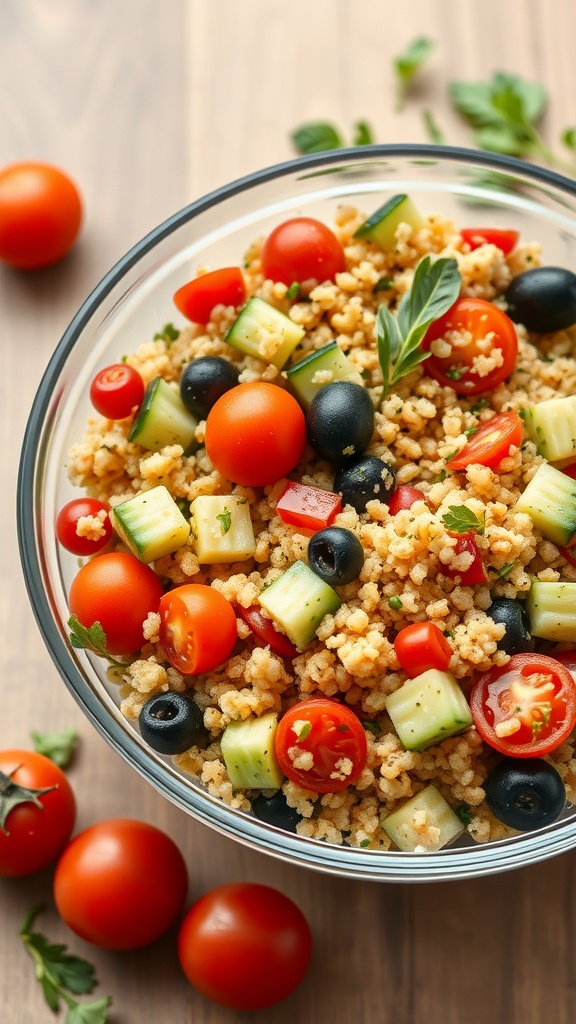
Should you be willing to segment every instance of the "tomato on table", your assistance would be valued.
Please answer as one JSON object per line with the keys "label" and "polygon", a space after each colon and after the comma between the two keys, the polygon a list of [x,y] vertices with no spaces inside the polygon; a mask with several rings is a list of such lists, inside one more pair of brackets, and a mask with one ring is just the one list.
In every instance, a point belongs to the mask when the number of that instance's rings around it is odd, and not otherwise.
{"label": "tomato on table", "polygon": [[[58,541],[68,551],[79,556],[89,556],[97,553],[108,543],[113,531],[109,516],[109,506],[95,498],[81,497],[70,501],[61,508],[56,519],[55,530]],[[101,533],[99,537],[82,536],[78,531],[78,521],[87,518],[93,519],[98,517],[101,522],[101,528],[95,532]]]}
{"label": "tomato on table", "polygon": [[394,491],[388,504],[389,514],[396,515],[399,511],[410,509],[415,502],[421,500],[426,501],[426,496],[422,491],[409,485],[398,485]]}
{"label": "tomato on table", "polygon": [[543,756],[558,747],[570,734],[576,723],[576,684],[570,670],[557,659],[545,655],[525,653],[512,656],[506,665],[492,668],[478,679],[471,691],[470,706],[476,728],[486,743],[502,753],[516,757]]}
{"label": "tomato on table", "polygon": [[65,256],[76,241],[82,222],[82,202],[77,187],[65,172],[54,166],[40,162],[23,162],[9,165],[0,170],[0,259],[12,266],[21,269],[38,269],[56,262]]}
{"label": "tomato on table", "polygon": [[225,661],[231,655],[237,639],[236,617],[231,604],[220,592],[205,584],[184,584],[169,591],[162,596],[159,605],[160,623],[159,638],[168,660],[172,666],[184,675],[195,675],[210,671]]}
{"label": "tomato on table", "polygon": [[182,286],[174,293],[173,300],[179,311],[189,320],[204,326],[209,322],[213,309],[218,305],[237,307],[243,303],[246,297],[246,288],[242,270],[238,267],[225,267],[201,275]]}
{"label": "tomato on table", "polygon": [[[452,348],[447,356],[431,355],[422,363],[424,372],[444,386],[449,386],[460,395],[473,395],[493,390],[509,376],[515,368],[518,351],[518,341],[513,322],[504,312],[486,300],[474,298],[459,298],[445,314],[430,325],[421,344],[424,351],[429,351],[433,342],[442,339],[452,331],[471,336],[465,345]],[[482,376],[474,368],[474,360],[484,356],[490,357],[495,349],[501,352],[501,363]]]}
{"label": "tomato on table", "polygon": [[208,999],[236,1011],[252,1011],[269,1007],[287,997],[303,979],[309,966],[312,952],[312,937],[307,921],[300,909],[284,894],[266,885],[245,882],[222,885],[203,895],[188,911],[180,927],[178,939],[178,957],[185,975],[192,985]]}
{"label": "tomato on table", "polygon": [[472,556],[472,560],[468,568],[462,572],[445,565],[441,565],[441,572],[451,578],[459,577],[461,586],[471,586],[488,582],[482,558],[476,539],[475,533],[471,530],[460,533],[448,531],[448,535],[457,539],[454,548],[455,555],[459,555],[465,552]]}
{"label": "tomato on table", "polygon": [[69,840],[75,823],[76,803],[72,789],[63,771],[50,759],[35,752],[20,749],[0,750],[0,877],[24,876],[40,870],[54,861]]}
{"label": "tomato on table", "polygon": [[463,448],[455,455],[446,461],[447,468],[454,470],[462,470],[473,463],[496,469],[509,454],[510,447],[520,448],[523,435],[523,427],[521,418],[515,410],[498,414],[482,424],[471,436]]}
{"label": "tomato on table", "polygon": [[306,789],[319,793],[337,792],[356,782],[365,767],[367,758],[367,742],[365,732],[356,715],[347,707],[334,700],[326,698],[312,698],[298,703],[285,712],[279,722],[275,739],[275,750],[280,766],[287,778]]}
{"label": "tomato on table", "polygon": [[237,613],[249,627],[256,640],[284,658],[293,659],[300,653],[296,647],[286,635],[277,630],[272,621],[255,606],[245,608],[239,605],[235,608]]}
{"label": "tomato on table", "polygon": [[312,531],[319,530],[329,525],[342,508],[342,502],[341,497],[333,492],[324,490],[297,482],[289,481],[277,503],[276,510],[282,521],[289,525]]}
{"label": "tomato on table", "polygon": [[394,648],[402,669],[411,679],[431,669],[447,670],[453,653],[450,645],[445,636],[436,624],[430,621],[424,621],[410,624],[399,631],[394,641]]}
{"label": "tomato on table", "polygon": [[109,366],[99,371],[91,382],[90,391],[90,398],[93,406],[101,415],[111,420],[119,420],[127,418],[142,402],[145,391],[145,384],[139,372],[133,367],[125,363],[118,363]]}
{"label": "tomato on table", "polygon": [[497,247],[506,255],[513,251],[518,241],[519,232],[513,229],[507,229],[484,227],[486,228],[462,228],[460,232],[462,239],[474,250],[485,244],[491,244]]}
{"label": "tomato on table", "polygon": [[269,234],[264,243],[261,254],[262,269],[266,278],[289,286],[296,282],[300,283],[313,279],[319,282],[334,280],[336,274],[345,270],[345,256],[342,246],[332,231],[322,222],[310,217],[296,217],[280,224]]}

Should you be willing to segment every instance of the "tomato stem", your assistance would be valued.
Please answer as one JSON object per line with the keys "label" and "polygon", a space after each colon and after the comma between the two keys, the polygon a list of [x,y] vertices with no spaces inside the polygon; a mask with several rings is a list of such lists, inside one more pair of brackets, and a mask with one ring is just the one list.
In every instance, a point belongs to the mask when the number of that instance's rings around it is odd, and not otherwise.
{"label": "tomato stem", "polygon": [[[57,785],[39,789],[33,789],[19,785],[10,776],[0,771],[0,828],[5,835],[9,835],[9,831],[5,826],[8,817],[12,809],[23,803],[32,803],[40,809],[44,809],[40,796],[58,788]],[[20,766],[16,766],[13,771],[17,771]]]}

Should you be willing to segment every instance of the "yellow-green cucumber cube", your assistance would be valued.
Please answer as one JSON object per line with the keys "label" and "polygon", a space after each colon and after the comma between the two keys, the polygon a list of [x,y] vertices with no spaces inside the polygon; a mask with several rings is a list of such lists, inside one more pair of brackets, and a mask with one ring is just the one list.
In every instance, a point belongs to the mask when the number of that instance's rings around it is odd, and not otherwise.
{"label": "yellow-green cucumber cube", "polygon": [[396,234],[400,225],[404,223],[409,225],[414,230],[420,230],[426,226],[426,222],[409,196],[405,194],[399,194],[392,197],[372,214],[355,232],[355,238],[366,238],[376,244],[385,251],[393,249],[396,243]]}
{"label": "yellow-green cucumber cube", "polygon": [[434,669],[430,669],[405,683],[386,698],[385,706],[403,746],[408,750],[422,750],[470,727],[473,723],[469,705],[459,684],[451,673]]}
{"label": "yellow-green cucumber cube", "polygon": [[235,348],[246,354],[272,364],[281,370],[305,334],[305,330],[283,313],[258,296],[254,296],[245,305],[225,337],[226,341]]}
{"label": "yellow-green cucumber cube", "polygon": [[133,554],[143,562],[150,563],[181,548],[187,541],[190,531],[190,525],[167,489],[162,484],[148,490],[142,491],[110,511],[110,519],[116,532]]}
{"label": "yellow-green cucumber cube", "polygon": [[525,410],[525,424],[528,432],[535,443],[539,453],[550,462],[563,462],[567,460],[576,460],[576,395],[557,397],[540,402]]}
{"label": "yellow-green cucumber cube", "polygon": [[324,346],[308,355],[288,368],[286,372],[287,378],[299,401],[304,408],[308,408],[317,391],[326,384],[338,380],[345,380],[364,385],[360,372],[352,364],[337,342],[330,342]]}
{"label": "yellow-green cucumber cube", "polygon": [[443,848],[460,836],[464,830],[464,825],[434,785],[430,784],[383,820],[382,827],[400,851],[407,852],[432,852]]}
{"label": "yellow-green cucumber cube", "polygon": [[200,564],[241,562],[252,556],[255,550],[255,540],[249,505],[245,498],[228,495],[200,495],[190,503],[190,520],[192,535],[192,545]]}
{"label": "yellow-green cucumber cube", "polygon": [[274,742],[278,722],[276,713],[268,712],[256,718],[249,718],[243,721],[232,721],[225,729],[221,738],[221,749],[227,772],[233,787],[240,789],[278,789],[282,784],[284,777],[275,754]]}
{"label": "yellow-green cucumber cube", "polygon": [[316,631],[326,614],[336,612],[341,604],[341,599],[331,586],[322,580],[302,560],[297,560],[259,594],[259,603],[268,613],[280,630],[285,633],[298,649],[302,649],[315,638]]}
{"label": "yellow-green cucumber cube", "polygon": [[134,417],[128,440],[145,448],[150,451],[158,452],[164,447],[177,444],[182,446],[185,452],[193,446],[198,421],[185,407],[178,392],[172,389],[162,377],[158,376],[148,384],[143,400]]}
{"label": "yellow-green cucumber cube", "polygon": [[576,530],[576,481],[560,470],[546,463],[542,463],[528,484],[515,505],[514,511],[525,513],[531,518],[536,529],[545,537],[557,545],[568,546]]}
{"label": "yellow-green cucumber cube", "polygon": [[526,602],[526,611],[528,615],[532,635],[555,642],[576,642],[576,582],[547,582],[534,580],[532,584]]}

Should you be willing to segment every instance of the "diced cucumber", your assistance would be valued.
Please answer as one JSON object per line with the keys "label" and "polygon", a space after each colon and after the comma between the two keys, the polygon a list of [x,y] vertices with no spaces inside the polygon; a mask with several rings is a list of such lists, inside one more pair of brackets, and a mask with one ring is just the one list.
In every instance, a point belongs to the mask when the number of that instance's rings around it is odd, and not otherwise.
{"label": "diced cucumber", "polygon": [[185,544],[190,532],[190,526],[166,487],[159,485],[151,489],[141,492],[110,510],[110,519],[116,532],[135,556],[147,564],[175,551]]}
{"label": "diced cucumber", "polygon": [[528,432],[536,444],[539,453],[550,462],[560,462],[571,459],[576,459],[576,396],[558,397],[540,402],[525,410],[525,423]]}
{"label": "diced cucumber", "polygon": [[396,233],[400,224],[405,223],[417,230],[426,227],[426,222],[410,198],[405,194],[399,194],[392,197],[383,205],[376,210],[355,232],[355,237],[368,239],[384,250],[393,249],[396,243]]}
{"label": "diced cucumber", "polygon": [[341,604],[341,600],[335,591],[309,568],[307,564],[298,560],[262,591],[259,597],[259,603],[268,613],[281,631],[285,633],[297,648],[301,649],[314,639],[316,631],[325,615],[337,611]]}
{"label": "diced cucumber", "polygon": [[243,721],[233,721],[225,729],[221,738],[221,751],[231,783],[236,789],[278,789],[282,784],[284,777],[275,755],[274,742],[277,725],[277,716],[273,711],[255,718],[250,718]]}
{"label": "diced cucumber", "polygon": [[576,582],[551,582],[533,581],[526,602],[526,610],[529,618],[531,634],[541,638],[557,642],[576,642]]}
{"label": "diced cucumber", "polygon": [[[383,820],[382,827],[399,850],[406,852],[439,850],[455,840],[464,831],[464,825],[434,785],[430,784]],[[438,834],[434,836],[434,830],[438,830]]]}
{"label": "diced cucumber", "polygon": [[169,445],[180,444],[186,453],[193,444],[198,421],[184,406],[178,393],[172,389],[162,377],[158,376],[148,384],[143,400],[135,416],[128,440],[149,450],[156,452]]}
{"label": "diced cucumber", "polygon": [[402,743],[407,750],[422,750],[470,727],[473,723],[469,705],[460,686],[452,674],[434,669],[430,669],[405,683],[386,698],[386,709]]}
{"label": "diced cucumber", "polygon": [[543,463],[528,484],[516,504],[514,511],[526,513],[532,520],[537,530],[545,537],[560,546],[567,546],[576,531],[576,480],[549,464]]}
{"label": "diced cucumber", "polygon": [[235,348],[244,353],[275,365],[278,369],[282,369],[290,356],[305,335],[305,330],[280,311],[258,296],[254,296],[245,305],[226,335],[225,340]]}
{"label": "diced cucumber", "polygon": [[200,563],[226,563],[244,560],[253,555],[255,550],[255,540],[248,502],[245,498],[228,495],[200,495],[193,500],[190,506],[191,524],[194,550]]}
{"label": "diced cucumber", "polygon": [[301,404],[307,409],[314,396],[322,386],[336,380],[352,381],[361,385],[364,383],[361,374],[352,365],[348,358],[336,342],[330,342],[324,346],[288,368],[286,372],[288,380]]}

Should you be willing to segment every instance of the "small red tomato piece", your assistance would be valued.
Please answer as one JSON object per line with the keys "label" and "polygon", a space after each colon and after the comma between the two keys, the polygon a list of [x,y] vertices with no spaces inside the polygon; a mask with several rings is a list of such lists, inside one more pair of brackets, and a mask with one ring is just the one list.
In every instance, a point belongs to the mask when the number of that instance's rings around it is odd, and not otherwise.
{"label": "small red tomato piece", "polygon": [[410,509],[415,502],[421,500],[426,500],[425,494],[420,490],[409,485],[398,485],[394,491],[388,505],[389,511],[391,515],[396,515],[399,511]]}
{"label": "small red tomato piece", "polygon": [[450,470],[462,470],[473,464],[483,465],[495,469],[499,466],[503,459],[508,456],[511,447],[519,448],[522,442],[523,432],[522,420],[517,412],[511,411],[498,414],[482,424],[472,435],[463,448],[445,463]]}
{"label": "small red tomato piece", "polygon": [[237,639],[236,617],[231,604],[220,592],[206,584],[186,584],[177,587],[163,595],[159,605],[160,623],[159,638],[170,664],[184,675],[194,675],[211,671],[230,657]]}
{"label": "small red tomato piece", "polygon": [[452,649],[445,636],[436,624],[429,621],[412,623],[399,631],[394,641],[394,648],[402,669],[411,679],[431,669],[447,671],[452,655]]}
{"label": "small red tomato piece", "polygon": [[459,578],[461,586],[470,586],[487,583],[487,577],[474,532],[468,531],[457,534],[449,531],[449,536],[456,537],[455,554],[459,555],[465,552],[472,555],[472,561],[469,567],[461,572],[452,569],[445,565],[441,565],[441,572],[452,578]]}
{"label": "small red tomato piece", "polygon": [[261,254],[262,269],[266,278],[276,282],[281,282],[289,286],[296,282],[300,283],[314,279],[319,283],[334,279],[337,274],[345,269],[345,258],[342,246],[332,231],[323,223],[313,218],[299,217],[287,221],[277,226],[265,240]]}
{"label": "small red tomato piece", "polygon": [[[55,527],[58,541],[65,549],[78,556],[90,556],[102,550],[108,542],[112,534],[112,527],[109,517],[109,507],[104,503],[94,498],[83,497],[72,500],[64,505],[58,514]],[[93,538],[88,535],[84,536],[79,530],[79,521],[87,518],[92,519],[98,518],[102,525],[98,530],[101,536]],[[92,533],[96,532],[93,523],[88,532]]]}
{"label": "small red tomato piece", "polygon": [[485,228],[462,228],[460,232],[462,239],[474,250],[485,244],[493,244],[498,248],[506,255],[510,253],[516,246],[519,236],[519,232],[513,229]]}
{"label": "small red tomato piece", "polygon": [[295,658],[300,652],[286,635],[277,630],[273,622],[262,613],[257,607],[253,606],[246,608],[238,605],[236,609],[237,613],[250,628],[254,636],[264,645],[270,647],[270,649],[284,658],[291,659]]}
{"label": "small red tomato piece", "polygon": [[145,388],[144,382],[141,376],[135,368],[125,363],[111,365],[101,370],[92,381],[90,388],[90,399],[95,409],[103,416],[112,420],[119,420],[127,418],[140,404],[144,396]]}
{"label": "small red tomato piece", "polygon": [[246,297],[246,288],[242,270],[238,267],[228,267],[215,270],[199,276],[178,289],[173,296],[173,301],[180,312],[188,319],[195,323],[205,325],[209,322],[213,309],[218,305],[237,307],[243,303]]}
{"label": "small red tomato piece", "polygon": [[276,510],[280,518],[287,524],[307,530],[316,531],[328,526],[342,509],[341,497],[335,493],[299,483],[290,481],[279,499],[277,503]]}

